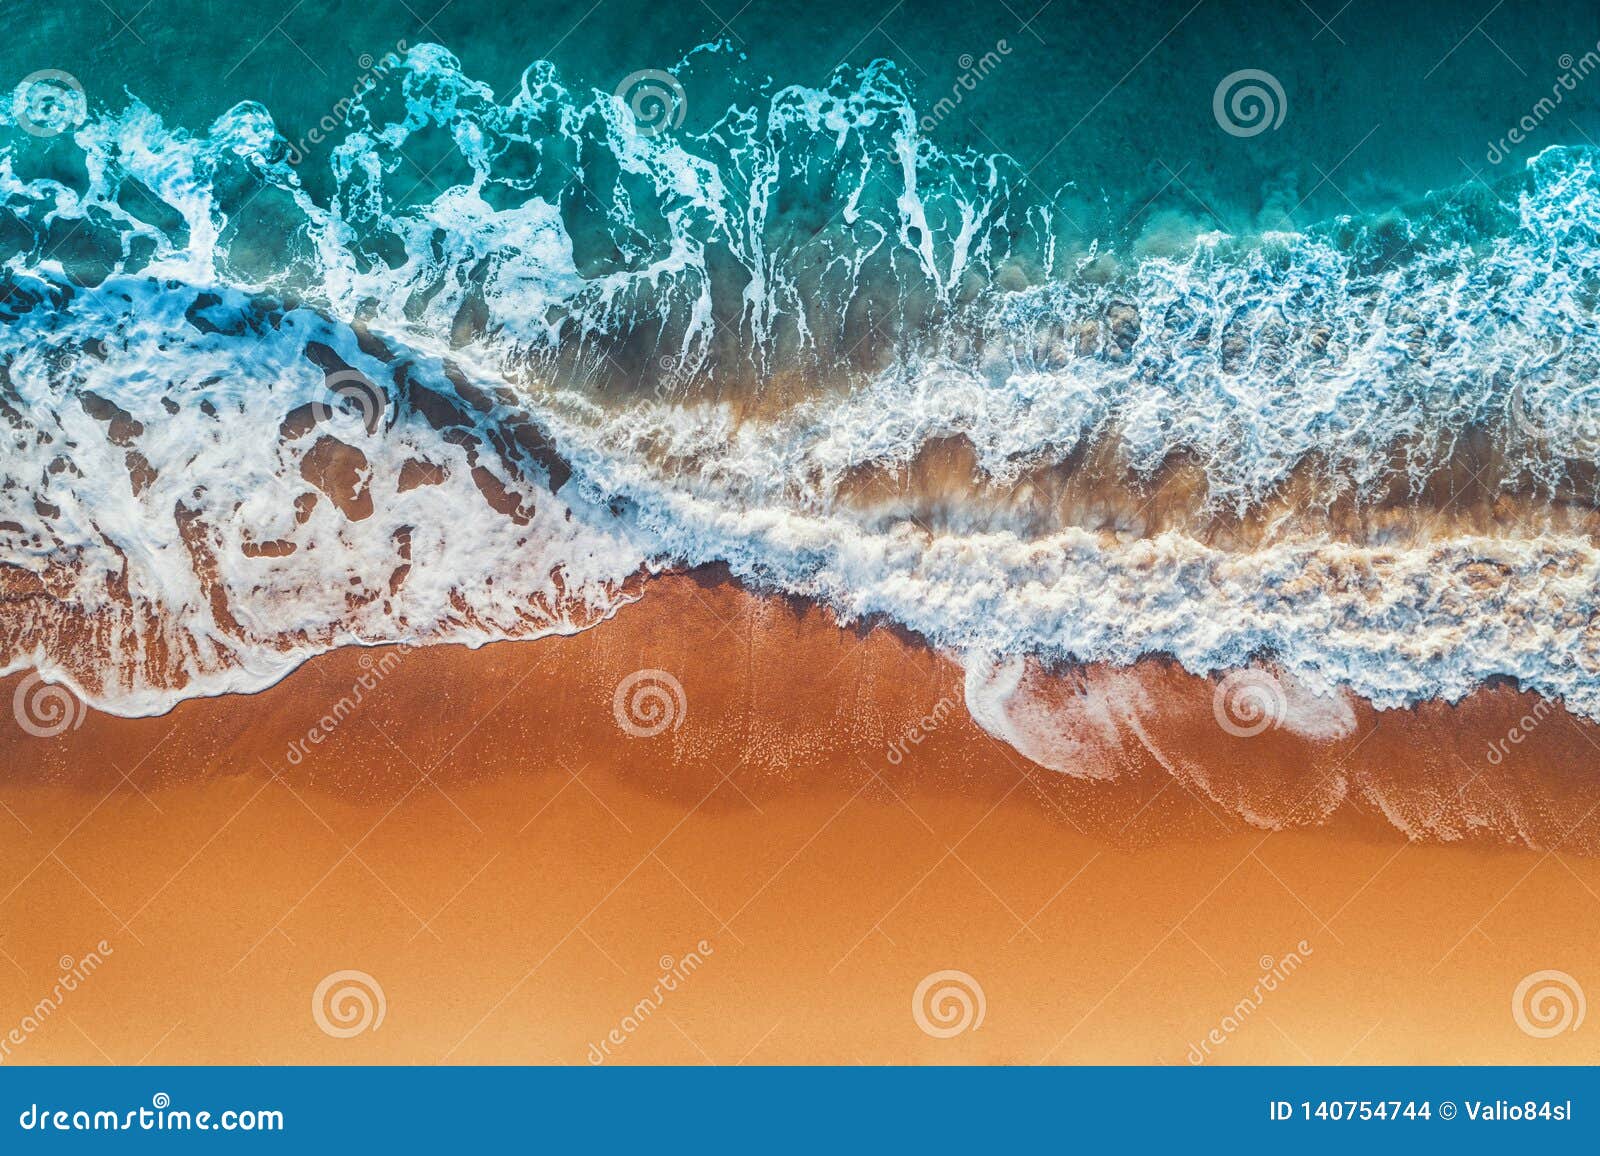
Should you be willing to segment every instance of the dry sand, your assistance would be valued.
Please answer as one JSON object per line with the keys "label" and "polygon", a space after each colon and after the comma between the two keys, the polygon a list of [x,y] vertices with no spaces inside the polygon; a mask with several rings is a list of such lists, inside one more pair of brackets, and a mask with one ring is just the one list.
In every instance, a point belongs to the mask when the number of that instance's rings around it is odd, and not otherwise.
{"label": "dry sand", "polygon": [[[1352,735],[1323,743],[1276,731],[1243,740],[1214,725],[1211,684],[1154,661],[1136,673],[1151,703],[1138,741],[1094,769],[1113,781],[1080,780],[1038,768],[973,725],[961,703],[961,670],[891,629],[843,630],[818,609],[759,597],[711,577],[659,581],[613,621],[572,638],[486,647],[332,653],[257,696],[189,701],[161,719],[122,720],[94,713],[57,738],[0,730],[0,1032],[7,1062],[586,1063],[609,1038],[607,1063],[1097,1062],[1186,1064],[1210,1035],[1207,1062],[1594,1062],[1594,1025],[1542,1039],[1519,1028],[1512,995],[1524,976],[1554,968],[1598,992],[1597,729],[1551,711],[1495,765],[1484,752],[1537,703],[1502,687],[1460,705],[1380,714],[1361,708]],[[638,669],[668,670],[683,688],[685,711],[660,736],[630,737],[613,716],[614,688]],[[382,1024],[343,1039],[319,1028],[312,997],[323,978],[346,969],[367,973],[384,994]],[[954,969],[983,994],[982,1024],[946,1038],[920,1027],[912,999],[924,977]],[[58,969],[78,966],[104,940],[97,971],[56,1000]],[[1471,837],[1451,843],[1409,841],[1392,823]],[[1117,674],[1088,671],[1061,682],[1067,700]],[[320,722],[365,679],[362,701],[325,728]],[[0,681],[8,703],[22,678]]]}

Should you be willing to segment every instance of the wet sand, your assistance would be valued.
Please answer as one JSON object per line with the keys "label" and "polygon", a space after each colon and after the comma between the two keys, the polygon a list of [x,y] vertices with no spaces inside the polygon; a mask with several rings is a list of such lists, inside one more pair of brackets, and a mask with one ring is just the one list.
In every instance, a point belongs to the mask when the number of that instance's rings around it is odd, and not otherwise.
{"label": "wet sand", "polygon": [[[575,637],[487,647],[328,654],[261,695],[186,702],[165,717],[125,721],[94,712],[53,738],[0,727],[0,1030],[5,1062],[928,1063],[1594,1062],[1593,1027],[1542,1038],[1520,1028],[1512,997],[1524,976],[1555,969],[1598,991],[1593,946],[1600,931],[1599,732],[1508,688],[1489,688],[1463,705],[1378,714],[1358,705],[1349,735],[1318,741],[1279,728],[1242,738],[1217,726],[1211,684],[1158,661],[1141,664],[1139,733],[1101,736],[1079,779],[1035,766],[970,722],[959,669],[891,628],[844,630],[816,608],[755,596],[711,576],[660,580],[610,622]],[[640,669],[670,672],[683,697],[656,676],[670,720],[656,736],[629,735],[613,709],[618,686]],[[312,1010],[319,983],[344,970],[383,990],[382,1023],[341,1037],[349,1002]],[[1098,692],[1126,688],[1127,673],[1082,671],[1052,682],[1065,725],[1083,726]],[[913,999],[925,978],[949,971],[983,1022],[961,1029],[957,1003]],[[99,966],[57,999],[56,980],[95,952]],[[647,697],[622,716],[636,732],[660,722]],[[8,704],[25,679],[0,680]]]}

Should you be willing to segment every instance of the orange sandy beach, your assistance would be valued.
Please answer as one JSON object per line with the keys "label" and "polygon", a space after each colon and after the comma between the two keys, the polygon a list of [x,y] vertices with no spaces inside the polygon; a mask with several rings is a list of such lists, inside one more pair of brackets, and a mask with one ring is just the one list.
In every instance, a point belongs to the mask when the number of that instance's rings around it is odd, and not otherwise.
{"label": "orange sandy beach", "polygon": [[[1212,684],[1155,661],[1135,670],[1146,704],[1136,732],[1077,777],[1038,767],[973,724],[962,704],[962,670],[889,628],[847,630],[815,607],[757,596],[712,575],[657,580],[611,621],[573,637],[463,649],[343,651],[315,660],[261,695],[189,701],[162,718],[126,720],[91,712],[56,737],[0,732],[0,1059],[7,1063],[1213,1063],[1594,1062],[1597,1036],[1540,994],[1542,971],[1600,991],[1593,947],[1600,933],[1600,729],[1503,686],[1461,704],[1382,713],[1358,706],[1352,733],[1329,741],[1278,731],[1240,738],[1215,725]],[[621,727],[617,688],[637,670],[669,672],[683,692]],[[1093,703],[1099,681],[1130,676],[1090,670],[1055,678],[1060,703]],[[25,679],[0,682],[9,703]]]}

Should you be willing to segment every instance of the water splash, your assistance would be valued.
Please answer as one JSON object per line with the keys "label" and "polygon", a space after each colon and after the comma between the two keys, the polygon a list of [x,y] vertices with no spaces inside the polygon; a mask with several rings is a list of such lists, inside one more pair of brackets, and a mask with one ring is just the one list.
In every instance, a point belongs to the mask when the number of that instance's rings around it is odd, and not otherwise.
{"label": "water splash", "polygon": [[[1582,523],[1462,533],[1446,520],[1401,542],[1350,541],[1317,520],[1343,500],[1376,504],[1408,492],[1425,515],[1444,512],[1427,487],[1480,449],[1492,459],[1489,483],[1537,504],[1593,490],[1599,204],[1593,149],[1551,148],[1505,189],[1456,188],[1379,218],[1338,220],[1301,234],[1198,237],[1175,253],[1113,231],[1091,243],[1061,218],[1067,191],[1041,193],[1007,157],[942,152],[921,133],[912,91],[892,63],[839,72],[822,88],[739,83],[727,45],[703,45],[671,70],[691,105],[681,126],[644,131],[615,93],[568,91],[549,63],[534,64],[502,100],[437,45],[416,45],[353,104],[326,176],[304,177],[265,108],[240,104],[198,134],[167,124],[135,99],[45,141],[0,118],[0,393],[10,446],[0,506],[5,592],[28,609],[1,640],[7,667],[56,661],[100,704],[144,712],[193,692],[264,685],[313,652],[352,642],[492,639],[582,628],[615,609],[640,571],[719,561],[750,582],[821,599],[848,619],[885,615],[962,654],[1124,663],[1158,650],[1201,672],[1274,653],[1292,676],[1348,688],[1385,707],[1463,693],[1504,674],[1597,716],[1596,552]],[[1151,533],[1066,512],[1016,513],[1048,470],[1140,495],[1177,463],[1196,465],[1191,522]],[[862,479],[907,473],[952,442],[966,448],[954,484],[936,495],[861,497]],[[1219,512],[1260,517],[1306,472],[1313,478],[1290,529],[1230,547],[1208,535]]]}

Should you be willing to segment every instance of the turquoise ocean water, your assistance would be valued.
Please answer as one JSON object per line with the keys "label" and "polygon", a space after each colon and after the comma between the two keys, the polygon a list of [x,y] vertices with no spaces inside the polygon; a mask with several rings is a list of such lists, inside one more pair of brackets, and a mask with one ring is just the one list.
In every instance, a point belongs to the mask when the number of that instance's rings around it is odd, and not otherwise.
{"label": "turquoise ocean water", "polygon": [[[1600,40],[1593,5],[1558,3],[1527,11],[1514,5],[1250,2],[1008,5],[957,0],[851,5],[682,0],[672,3],[526,3],[375,0],[357,5],[199,3],[189,0],[46,3],[14,0],[5,7],[3,62],[8,83],[38,69],[63,69],[81,79],[94,107],[119,107],[130,92],[179,125],[202,128],[239,101],[261,101],[291,142],[319,123],[395,45],[435,42],[453,52],[467,74],[507,94],[533,61],[552,61],[568,87],[610,91],[637,70],[668,68],[696,46],[725,37],[740,55],[739,75],[782,85],[822,85],[837,66],[861,67],[881,57],[897,63],[923,107],[960,88],[964,59],[980,59],[1004,41],[1012,51],[930,135],[944,147],[1011,153],[1051,192],[1069,180],[1115,207],[1207,217],[1209,204],[1229,227],[1272,226],[1286,196],[1300,224],[1360,207],[1372,212],[1469,179],[1466,167],[1494,178],[1510,170],[1488,166],[1487,151],[1558,82],[1564,58],[1580,58]],[[1279,130],[1242,141],[1216,131],[1210,103],[1217,80],[1240,69],[1264,69],[1282,82],[1288,109]],[[1600,94],[1583,85],[1509,159],[1520,160],[1551,144],[1585,144],[1600,131]],[[704,128],[721,115],[731,97],[724,84],[709,82],[686,94],[686,128]]]}
{"label": "turquoise ocean water", "polygon": [[1,663],[37,667],[109,710],[154,712],[189,694],[260,687],[333,645],[521,638],[591,626],[638,593],[640,573],[719,562],[748,584],[818,599],[847,619],[895,621],[962,659],[978,721],[1051,765],[1017,693],[1032,662],[1127,662],[1157,652],[1209,673],[1270,661],[1268,697],[1316,734],[1345,726],[1344,695],[1396,707],[1510,677],[1593,715],[1600,710],[1600,559],[1591,534],[1599,443],[1600,17],[1591,5],[1084,4],[583,3],[11,3],[0,18],[0,415],[9,441],[0,496]]}
{"label": "turquoise ocean water", "polygon": [[[1373,212],[1470,179],[1469,168],[1493,180],[1510,167],[1488,165],[1487,152],[1558,82],[1564,57],[1581,58],[1600,38],[1592,4],[1541,4],[1534,14],[1511,5],[1249,2],[1004,4],[957,0],[838,4],[581,1],[573,4],[375,0],[357,5],[122,0],[51,3],[13,0],[0,15],[6,36],[0,54],[8,83],[46,67],[80,78],[94,107],[119,107],[130,92],[175,123],[199,130],[239,101],[260,101],[291,141],[313,128],[397,45],[435,42],[456,55],[465,73],[505,95],[534,61],[551,60],[569,88],[611,91],[632,72],[669,68],[696,46],[725,38],[743,58],[731,70],[752,81],[821,86],[838,65],[861,67],[880,57],[897,63],[924,109],[960,89],[963,103],[929,134],[943,147],[1009,152],[1051,192],[1069,181],[1119,210],[1209,217],[1209,205],[1229,227],[1275,226],[1286,201],[1303,224],[1360,207]],[[1281,81],[1288,109],[1278,130],[1241,141],[1219,132],[1212,115],[1213,89],[1222,76],[1260,68]],[[1584,84],[1509,157],[1515,162],[1549,145],[1581,145],[1600,134],[1600,95]],[[687,93],[685,128],[705,128],[722,115],[730,86],[710,78]],[[1003,41],[1012,51],[969,92],[959,79]]]}

